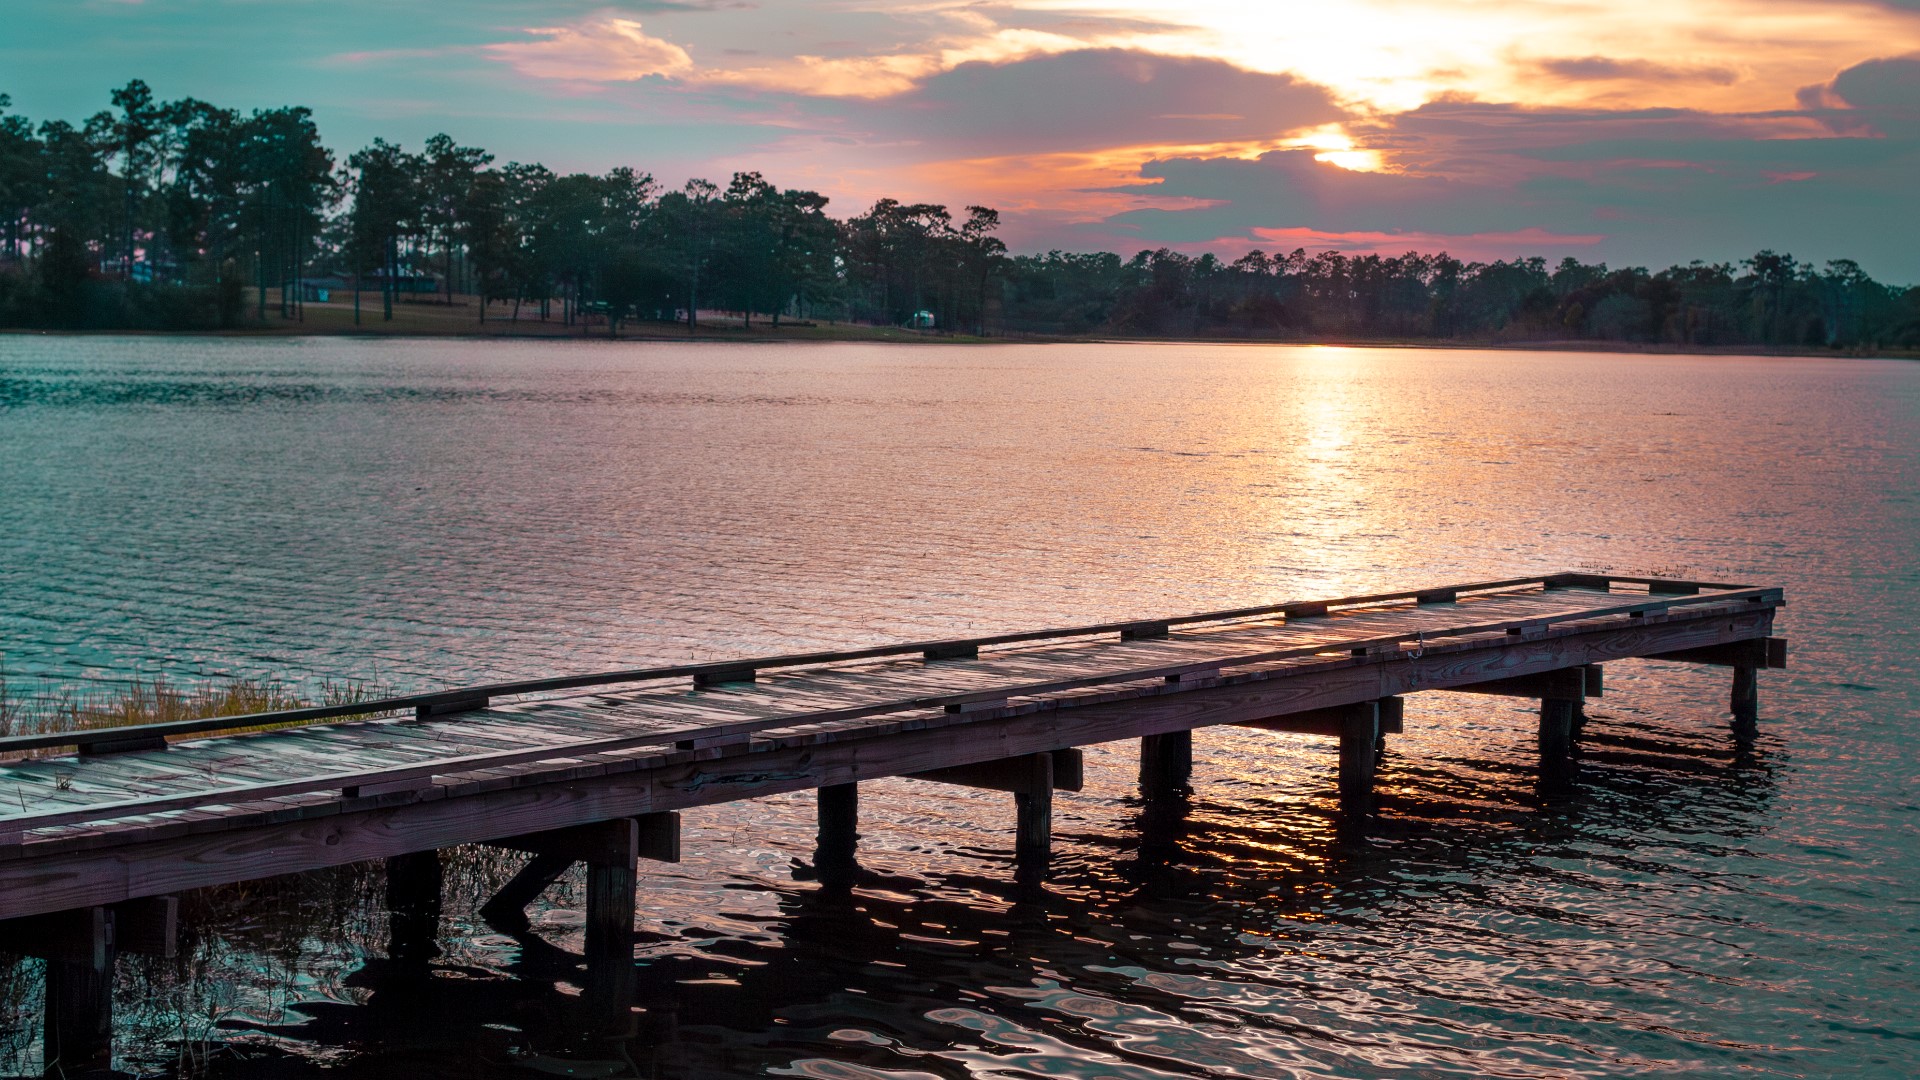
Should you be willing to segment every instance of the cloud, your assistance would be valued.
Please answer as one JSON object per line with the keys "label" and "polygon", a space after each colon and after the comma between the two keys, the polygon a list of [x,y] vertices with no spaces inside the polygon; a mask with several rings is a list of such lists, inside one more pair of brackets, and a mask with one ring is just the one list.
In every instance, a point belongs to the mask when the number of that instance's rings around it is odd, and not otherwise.
{"label": "cloud", "polygon": [[488,44],[481,47],[484,54],[508,64],[525,76],[542,79],[593,82],[631,81],[654,76],[685,76],[695,68],[688,51],[668,41],[645,34],[640,22],[606,13],[566,26],[528,28],[527,32],[544,40]]}
{"label": "cloud", "polygon": [[712,69],[702,73],[702,81],[709,85],[730,86],[814,97],[880,99],[907,93],[935,75],[969,63],[998,63],[1083,48],[1077,39],[1035,30],[989,28],[983,33],[928,42],[920,49],[868,55],[834,56],[803,54],[769,63],[730,69]]}
{"label": "cloud", "polygon": [[1883,277],[1920,279],[1920,258],[1896,223],[1911,220],[1911,177],[1920,173],[1920,126],[1912,126],[1920,61],[1904,58],[1858,65],[1833,80],[1829,93],[1882,130],[1869,135],[1837,136],[1814,114],[1723,116],[1677,110],[1546,110],[1450,101],[1375,121],[1363,136],[1368,145],[1389,146],[1399,172],[1355,173],[1334,169],[1303,148],[1268,152],[1253,160],[1194,155],[1150,162],[1138,181],[1111,192],[1186,203],[1117,213],[1081,229],[1124,246],[1271,246],[1287,237],[1353,250],[1431,249],[1459,236],[1464,251],[1562,254],[1654,265],[1697,258],[1734,259],[1766,245],[1816,259],[1854,257]]}
{"label": "cloud", "polygon": [[636,14],[654,14],[684,12],[703,12],[733,10],[755,10],[760,6],[748,0],[620,0],[617,6],[621,12]]}
{"label": "cloud", "polygon": [[1043,153],[1067,153],[1115,147],[1189,146],[1279,138],[1283,133],[1347,118],[1325,89],[1289,76],[1250,72],[1219,61],[1122,50],[1083,50],[1004,63],[967,63],[927,79],[920,87],[864,112],[861,118],[895,137],[917,139],[957,155]]}
{"label": "cloud", "polygon": [[1810,83],[1857,57],[1920,48],[1920,0],[1889,8],[1868,0],[1611,0],[1607,3],[1524,3],[1507,0],[1346,0],[1316,4],[1250,3],[1240,0],[1000,0],[1003,20],[1034,10],[1073,11],[1086,16],[1157,18],[1174,25],[1113,44],[1223,60],[1251,70],[1286,71],[1333,89],[1344,100],[1395,113],[1451,95],[1578,107],[1595,99],[1596,91],[1625,104],[1756,110],[1784,105],[1782,88]]}
{"label": "cloud", "polygon": [[777,62],[730,69],[705,71],[703,81],[711,85],[829,98],[883,98],[906,92],[941,66],[937,56],[928,54],[900,54],[833,58],[816,55],[800,55]]}
{"label": "cloud", "polygon": [[1731,85],[1741,77],[1733,68],[1717,66],[1695,67],[1667,65],[1644,60],[1617,59],[1601,56],[1542,59],[1535,66],[1545,74],[1570,82],[1703,83],[1722,86]]}
{"label": "cloud", "polygon": [[1857,112],[1884,135],[1920,136],[1920,55],[1870,60],[1842,71],[1830,85],[1830,95]]}
{"label": "cloud", "polygon": [[[1353,231],[1342,232],[1300,227],[1296,228],[1262,228],[1253,230],[1252,239],[1271,249],[1337,250],[1350,255],[1376,254],[1391,257],[1412,250],[1427,252],[1447,251],[1455,257],[1468,260],[1490,260],[1510,257],[1517,251],[1564,251],[1590,248],[1608,239],[1601,233],[1572,234],[1556,233],[1536,227],[1506,232],[1470,233]],[[1248,244],[1239,237],[1221,245],[1223,254],[1243,254]]]}
{"label": "cloud", "polygon": [[[568,0],[582,5],[484,53],[533,78],[577,83],[644,82],[593,101],[759,135],[686,165],[712,176],[743,167],[827,191],[843,207],[880,194],[961,204],[984,200],[1008,209],[1009,239],[1020,245],[1323,245],[1359,250],[1446,246],[1482,257],[1550,248],[1619,262],[1741,255],[1768,244],[1822,257],[1854,254],[1920,277],[1920,255],[1901,246],[1911,176],[1920,170],[1920,53],[1859,62],[1864,56],[1920,50],[1920,15],[1852,0],[1623,0],[1614,8],[1450,0],[1363,0],[1298,11],[1225,0],[921,0],[897,6],[800,0],[748,12],[698,0]],[[1333,165],[1377,163],[1383,171],[1362,174]]]}

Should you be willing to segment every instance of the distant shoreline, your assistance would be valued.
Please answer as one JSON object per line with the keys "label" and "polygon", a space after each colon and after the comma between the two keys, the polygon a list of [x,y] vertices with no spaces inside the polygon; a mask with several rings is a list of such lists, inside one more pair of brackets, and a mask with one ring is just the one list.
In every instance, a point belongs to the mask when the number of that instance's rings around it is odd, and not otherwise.
{"label": "distant shoreline", "polygon": [[364,293],[359,324],[353,323],[353,302],[341,299],[304,303],[302,319],[280,318],[278,297],[270,291],[267,321],[219,329],[0,329],[6,335],[240,338],[331,337],[370,340],[401,339],[485,340],[678,341],[758,343],[817,342],[910,344],[1183,344],[1357,348],[1470,349],[1539,352],[1557,351],[1657,355],[1714,355],[1920,359],[1920,351],[1833,349],[1754,345],[1708,346],[1581,339],[1490,340],[1375,337],[1133,337],[1111,334],[1010,333],[988,336],[847,322],[785,321],[776,330],[764,316],[747,325],[736,315],[705,311],[693,334],[683,324],[641,319],[622,323],[617,336],[610,339],[602,316],[587,324],[565,325],[559,316],[540,321],[536,305],[523,305],[521,319],[511,319],[507,304],[492,304],[488,320],[480,322],[474,296],[457,293],[453,303],[403,301],[394,305],[392,321],[383,318],[380,294]]}
{"label": "distant shoreline", "polygon": [[778,328],[705,322],[691,335],[683,325],[648,321],[627,324],[611,339],[602,325],[585,330],[550,319],[546,322],[494,320],[468,328],[365,325],[357,327],[294,322],[213,330],[105,329],[68,330],[0,328],[0,336],[205,338],[209,339],[338,338],[351,340],[548,341],[618,342],[853,343],[924,345],[1097,344],[1138,344],[1394,349],[1489,350],[1520,352],[1586,352],[1604,354],[1920,360],[1920,351],[1895,349],[1870,350],[1748,345],[1713,346],[1556,339],[1496,341],[1443,339],[1240,337],[1128,337],[1109,335],[1006,334],[986,337],[854,324],[788,324]]}

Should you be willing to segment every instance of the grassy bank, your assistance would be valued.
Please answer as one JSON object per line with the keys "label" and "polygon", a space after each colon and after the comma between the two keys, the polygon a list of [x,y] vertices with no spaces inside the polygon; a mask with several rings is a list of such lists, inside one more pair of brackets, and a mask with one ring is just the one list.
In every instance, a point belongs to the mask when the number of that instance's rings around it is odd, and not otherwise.
{"label": "grassy bank", "polygon": [[[247,1037],[253,1023],[290,1024],[301,1019],[293,986],[300,971],[339,974],[383,954],[388,929],[382,896],[386,878],[381,862],[370,861],[180,892],[178,953],[171,957],[123,955],[117,968],[117,1052],[140,1072],[159,1071],[185,1078],[220,1072],[261,1056],[257,1039]],[[387,688],[363,682],[323,683],[307,694],[272,680],[234,679],[179,685],[158,679],[80,689],[43,680],[10,678],[0,671],[0,734],[25,734],[240,715],[311,705],[349,704],[389,695]],[[458,950],[461,940],[486,931],[477,911],[520,867],[525,857],[497,847],[467,845],[442,852],[447,917],[440,934],[442,948]],[[41,963],[0,950],[0,1074],[38,1076],[44,1064],[36,1044],[45,979]],[[577,907],[584,882],[577,869],[562,879],[548,895],[552,903]]]}
{"label": "grassy bank", "polygon": [[[163,678],[84,688],[43,680],[23,680],[0,673],[0,736],[118,728],[144,724],[238,716],[301,707],[347,705],[393,695],[387,687],[358,681],[322,681],[313,693],[299,693],[279,681],[250,679],[212,680],[183,687]],[[264,730],[267,726],[234,730]]]}
{"label": "grassy bank", "polygon": [[[1305,345],[1356,348],[1491,349],[1507,351],[1570,351],[1621,354],[1920,358],[1917,350],[1747,345],[1706,346],[1567,338],[1412,338],[1388,336],[1142,336],[1107,333],[1078,335],[1014,333],[990,337],[844,322],[784,321],[776,328],[763,317],[750,322],[725,313],[704,313],[693,332],[682,323],[624,321],[614,336],[623,341],[852,342],[913,344],[1068,343],[1255,345]],[[0,333],[258,337],[332,336],[386,338],[608,340],[610,336],[604,319],[567,326],[556,316],[542,322],[534,305],[523,305],[520,318],[513,320],[511,304],[491,303],[485,322],[479,319],[479,298],[468,293],[406,300],[395,305],[392,320],[383,319],[379,293],[363,293],[359,323],[355,322],[351,296],[304,304],[301,318],[282,318],[277,290],[269,290],[266,319],[254,322],[251,302],[241,325],[219,331],[113,330],[70,331],[4,330]]]}
{"label": "grassy bank", "polygon": [[523,304],[517,319],[511,303],[492,302],[481,320],[481,298],[470,294],[408,298],[394,304],[392,320],[384,319],[380,293],[362,293],[358,323],[351,294],[333,294],[327,302],[305,302],[297,319],[281,317],[279,290],[268,290],[266,319],[255,322],[252,303],[245,310],[242,324],[224,333],[239,335],[333,335],[606,339],[612,336],[625,340],[808,340],[906,342],[983,340],[975,337],[848,322],[784,321],[776,328],[763,316],[749,322],[736,315],[704,311],[692,332],[684,324],[655,321],[624,321],[611,336],[604,318],[594,316],[567,326],[560,317],[557,303],[548,319],[540,320],[537,305]]}

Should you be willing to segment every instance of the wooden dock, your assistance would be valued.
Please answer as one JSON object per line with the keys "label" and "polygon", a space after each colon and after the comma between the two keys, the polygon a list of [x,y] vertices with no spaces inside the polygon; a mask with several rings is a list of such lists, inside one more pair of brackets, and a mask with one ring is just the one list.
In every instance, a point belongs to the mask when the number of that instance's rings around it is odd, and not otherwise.
{"label": "wooden dock", "polygon": [[577,861],[588,864],[586,956],[596,995],[617,1002],[630,976],[639,861],[678,859],[678,809],[817,788],[820,835],[812,863],[824,888],[856,885],[858,782],[895,776],[1009,792],[1017,804],[1015,878],[1031,884],[1046,874],[1053,791],[1080,787],[1080,746],[1139,739],[1142,795],[1152,800],[1185,790],[1192,767],[1192,730],[1221,724],[1317,734],[1336,740],[1341,808],[1356,822],[1371,814],[1374,761],[1386,738],[1402,729],[1404,695],[1432,690],[1538,698],[1541,768],[1553,776],[1574,754],[1585,700],[1602,692],[1602,663],[1637,657],[1730,667],[1735,730],[1749,731],[1757,718],[1757,671],[1784,665],[1785,642],[1770,636],[1781,589],[1571,573],[1095,626],[497,684],[351,705],[198,721],[0,739],[0,947],[47,958],[46,1058],[49,1070],[100,1067],[109,1055],[114,954],[171,950],[176,894],[186,890],[375,859],[386,860],[394,958],[430,957],[439,915],[440,849],[471,843],[527,852],[526,866],[484,909],[505,924]]}

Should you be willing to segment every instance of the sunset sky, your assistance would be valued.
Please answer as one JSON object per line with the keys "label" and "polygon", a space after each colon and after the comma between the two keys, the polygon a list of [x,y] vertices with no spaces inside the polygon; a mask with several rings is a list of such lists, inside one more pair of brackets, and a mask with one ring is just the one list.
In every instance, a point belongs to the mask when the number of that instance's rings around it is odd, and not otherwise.
{"label": "sunset sky", "polygon": [[330,145],[343,153],[379,135],[415,146],[438,130],[509,158],[583,171],[630,163],[669,183],[757,168],[783,186],[821,189],[843,215],[878,196],[1000,207],[1014,250],[1170,247],[1236,256],[1248,249],[1441,250],[1472,258],[1568,254],[1618,265],[1737,259],[1765,246],[1817,260],[1852,256],[1877,277],[1920,283],[1920,0],[1321,0],[1314,2],[1090,0],[883,3],[846,0],[680,0],[417,3],[406,0],[1,0],[0,88],[26,116],[80,118],[107,105],[108,88],[140,76],[165,99],[190,95],[233,106],[311,105]]}

